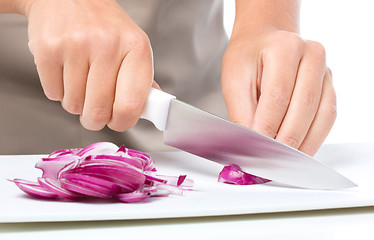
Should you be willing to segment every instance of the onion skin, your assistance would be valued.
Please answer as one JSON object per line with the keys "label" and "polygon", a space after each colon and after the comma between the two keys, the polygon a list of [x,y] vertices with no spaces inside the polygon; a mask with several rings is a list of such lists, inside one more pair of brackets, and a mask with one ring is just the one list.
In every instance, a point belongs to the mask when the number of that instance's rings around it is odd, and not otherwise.
{"label": "onion skin", "polygon": [[38,178],[38,182],[34,182],[20,179],[9,180],[16,184],[20,189],[32,197],[43,198],[55,198],[66,199],[77,201],[84,197],[94,197],[108,199],[115,199],[127,203],[142,201],[151,197],[167,196],[171,194],[183,195],[183,182],[188,182],[190,187],[193,182],[191,179],[186,179],[186,175],[182,175],[178,177],[170,176],[157,176],[154,162],[149,155],[133,149],[128,149],[123,146],[119,147],[112,143],[106,142],[100,142],[88,146],[84,148],[66,149],[58,150],[51,153],[48,157],[44,158],[37,162],[35,167],[43,171],[42,176]]}

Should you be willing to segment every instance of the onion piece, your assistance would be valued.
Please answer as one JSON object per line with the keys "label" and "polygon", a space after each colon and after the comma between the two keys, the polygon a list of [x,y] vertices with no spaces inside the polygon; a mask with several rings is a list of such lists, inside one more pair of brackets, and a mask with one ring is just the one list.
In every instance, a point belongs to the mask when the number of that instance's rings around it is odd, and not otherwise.
{"label": "onion piece", "polygon": [[88,146],[80,150],[76,155],[83,157],[85,157],[89,155],[95,155],[112,154],[118,150],[118,146],[115,145],[115,144],[107,142],[98,142],[100,143],[95,143]]}
{"label": "onion piece", "polygon": [[48,157],[49,158],[55,158],[59,156],[62,156],[70,154],[75,155],[82,149],[78,148],[76,149],[64,149],[55,151],[51,153]]}
{"label": "onion piece", "polygon": [[14,181],[17,186],[23,191],[29,195],[34,197],[43,198],[57,198],[58,196],[59,195],[55,193],[47,189],[46,189],[39,185],[35,185],[34,183],[30,184],[29,184],[24,181]]}
{"label": "onion piece", "polygon": [[81,195],[65,189],[61,186],[60,182],[54,179],[49,178],[45,178],[39,177],[38,180],[39,184],[45,189],[47,189],[52,192],[56,194],[60,197],[68,199],[76,199],[82,197],[82,195]]}
{"label": "onion piece", "polygon": [[29,181],[30,180],[19,179],[17,178],[12,180],[10,179],[7,180],[16,184],[21,184],[31,186],[39,186],[41,185],[37,182]]}
{"label": "onion piece", "polygon": [[40,162],[39,160],[36,164],[35,167],[42,170],[43,172],[42,178],[43,177],[48,178],[57,179],[58,177],[59,172],[68,164],[75,161],[76,160],[80,159],[81,157],[74,155],[65,155],[63,156],[51,158],[42,158]]}
{"label": "onion piece", "polygon": [[144,200],[150,197],[150,194],[143,192],[130,192],[132,193],[127,193],[117,194],[116,197],[120,200],[127,203],[135,202]]}
{"label": "onion piece", "polygon": [[234,164],[228,166],[225,166],[223,169],[219,174],[218,182],[219,182],[238,185],[245,185],[260,184],[265,183],[271,181],[271,180],[259,177],[245,172],[241,170],[241,169],[238,165]]}
{"label": "onion piece", "polygon": [[185,178],[188,176],[186,175],[175,176],[157,175],[157,178],[161,180],[165,181],[166,184],[179,186],[184,187],[193,187],[194,183],[195,182],[191,179]]}

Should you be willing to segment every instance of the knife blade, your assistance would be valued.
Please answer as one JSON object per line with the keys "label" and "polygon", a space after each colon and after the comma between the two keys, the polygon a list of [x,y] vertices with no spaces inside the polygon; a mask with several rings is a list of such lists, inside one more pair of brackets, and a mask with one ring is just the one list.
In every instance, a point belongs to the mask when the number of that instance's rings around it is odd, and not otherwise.
{"label": "knife blade", "polygon": [[245,172],[291,186],[302,188],[327,190],[332,189],[341,189],[357,186],[353,182],[339,173],[322,163],[303,153],[276,140],[234,123],[194,107],[176,99],[176,97],[162,91],[152,88],[149,94],[145,108],[141,117],[154,123],[157,128],[163,132],[164,142],[165,144],[215,162],[225,165],[236,164],[240,166]]}

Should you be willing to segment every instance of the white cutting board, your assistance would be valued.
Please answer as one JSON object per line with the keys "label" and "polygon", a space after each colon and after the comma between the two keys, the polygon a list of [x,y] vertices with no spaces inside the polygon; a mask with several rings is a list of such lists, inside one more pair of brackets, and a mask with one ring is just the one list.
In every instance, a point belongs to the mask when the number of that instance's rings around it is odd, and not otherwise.
{"label": "white cutting board", "polygon": [[216,182],[222,166],[184,152],[150,153],[155,161],[159,174],[175,175],[186,174],[195,181],[195,191],[187,192],[182,196],[174,196],[158,198],[152,198],[147,201],[128,204],[107,200],[75,202],[56,200],[43,200],[31,198],[6,179],[20,178],[34,180],[41,175],[41,171],[34,168],[34,164],[40,159],[41,155],[5,156],[0,156],[0,222],[39,222],[62,221],[82,221],[128,219],[145,219],[229,215],[292,211],[369,206],[374,206],[374,143],[367,143],[363,144],[341,144],[324,146],[316,156],[316,159],[320,160],[352,180],[360,186],[351,189],[328,191],[299,189],[284,187],[271,183],[258,185],[242,186],[229,185]]}

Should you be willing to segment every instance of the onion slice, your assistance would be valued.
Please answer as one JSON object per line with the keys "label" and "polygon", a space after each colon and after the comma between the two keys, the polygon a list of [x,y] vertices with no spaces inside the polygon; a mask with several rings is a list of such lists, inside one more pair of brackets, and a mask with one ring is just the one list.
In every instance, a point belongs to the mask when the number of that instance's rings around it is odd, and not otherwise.
{"label": "onion slice", "polygon": [[69,199],[76,199],[82,197],[82,195],[76,193],[63,188],[60,182],[54,179],[49,178],[45,178],[39,177],[38,180],[40,186],[58,195],[59,197]]}
{"label": "onion slice", "polygon": [[149,193],[141,192],[134,192],[130,193],[126,193],[118,194],[115,196],[120,200],[127,203],[135,202],[144,200],[150,197],[150,195]]}
{"label": "onion slice", "polygon": [[15,179],[13,180],[9,180],[15,183],[20,189],[29,195],[33,197],[44,198],[54,198],[59,197],[57,196],[59,195],[54,192],[44,188],[37,183],[25,180],[19,179]]}
{"label": "onion slice", "polygon": [[260,184],[265,183],[271,181],[271,180],[263,178],[244,172],[238,165],[234,164],[228,166],[225,166],[223,169],[219,174],[218,182],[227,183],[227,184],[244,185]]}

